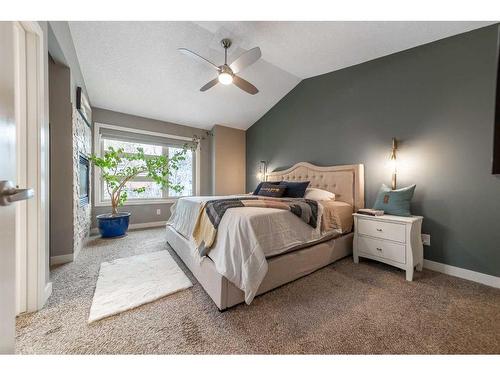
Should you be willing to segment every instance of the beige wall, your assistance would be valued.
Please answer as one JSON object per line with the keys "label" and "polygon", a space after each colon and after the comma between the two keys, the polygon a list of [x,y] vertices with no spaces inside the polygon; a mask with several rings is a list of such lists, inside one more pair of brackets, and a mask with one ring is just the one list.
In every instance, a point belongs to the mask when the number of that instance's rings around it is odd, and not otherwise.
{"label": "beige wall", "polygon": [[231,128],[219,125],[215,125],[213,129],[212,163],[213,179],[213,191],[214,195],[225,195],[245,193],[246,179],[245,175],[246,161],[246,135],[244,130]]}

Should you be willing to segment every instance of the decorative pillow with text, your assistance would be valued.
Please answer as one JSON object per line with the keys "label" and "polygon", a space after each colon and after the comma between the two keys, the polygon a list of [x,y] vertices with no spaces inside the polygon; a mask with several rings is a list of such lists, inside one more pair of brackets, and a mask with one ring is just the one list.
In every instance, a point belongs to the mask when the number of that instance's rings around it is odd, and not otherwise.
{"label": "decorative pillow with text", "polygon": [[286,186],[282,185],[265,182],[264,182],[261,187],[257,195],[261,196],[274,197],[278,198],[283,196],[284,192],[285,192]]}

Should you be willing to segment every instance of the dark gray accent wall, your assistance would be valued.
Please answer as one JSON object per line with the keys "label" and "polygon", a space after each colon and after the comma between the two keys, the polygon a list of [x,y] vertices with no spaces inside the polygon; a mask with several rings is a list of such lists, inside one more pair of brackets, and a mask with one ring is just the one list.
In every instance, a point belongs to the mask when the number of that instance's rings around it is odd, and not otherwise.
{"label": "dark gray accent wall", "polygon": [[500,277],[500,178],[491,174],[497,57],[498,25],[488,27],[452,37],[341,70],[304,80],[247,131],[247,191],[255,187],[259,160],[268,160],[270,170],[286,168],[302,160],[321,165],[365,163],[366,205],[371,206],[382,183],[390,184],[390,172],[387,165],[392,136],[400,140],[399,161],[399,187],[416,183],[417,187],[412,206],[412,213],[424,216],[423,233],[431,234],[431,247],[423,247],[427,259]]}
{"label": "dark gray accent wall", "polygon": [[[125,127],[169,134],[188,137],[195,135],[206,138],[201,142],[200,167],[200,191],[201,195],[210,195],[212,191],[211,174],[211,140],[206,135],[205,130],[157,120],[121,113],[99,108],[92,108],[93,122]],[[173,204],[145,204],[141,205],[125,205],[121,210],[131,212],[130,224],[138,224],[163,221],[167,220],[170,215],[170,208]],[[96,221],[95,216],[104,213],[110,212],[111,207],[99,207],[94,205],[94,194],[92,194],[92,228],[96,228]],[[157,215],[157,209],[161,209],[161,214]]]}

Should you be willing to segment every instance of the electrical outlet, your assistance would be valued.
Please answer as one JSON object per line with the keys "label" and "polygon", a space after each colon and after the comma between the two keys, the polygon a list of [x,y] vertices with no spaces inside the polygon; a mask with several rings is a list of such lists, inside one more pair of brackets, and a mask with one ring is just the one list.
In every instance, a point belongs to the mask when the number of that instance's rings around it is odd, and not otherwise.
{"label": "electrical outlet", "polygon": [[161,209],[157,209],[156,212],[157,215],[161,215]]}
{"label": "electrical outlet", "polygon": [[421,234],[421,237],[423,245],[430,246],[431,244],[431,238],[430,234]]}

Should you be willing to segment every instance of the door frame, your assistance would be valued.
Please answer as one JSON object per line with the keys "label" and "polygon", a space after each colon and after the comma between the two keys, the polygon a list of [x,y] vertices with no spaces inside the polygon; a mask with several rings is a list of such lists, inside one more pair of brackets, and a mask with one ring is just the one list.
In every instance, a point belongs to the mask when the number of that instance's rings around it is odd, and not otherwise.
{"label": "door frame", "polygon": [[52,291],[52,285],[48,280],[49,222],[49,145],[47,101],[47,55],[43,29],[37,21],[14,22],[16,66],[15,92],[16,100],[16,115],[18,184],[33,188],[35,192],[34,198],[16,206],[16,314],[36,311],[42,308]]}

